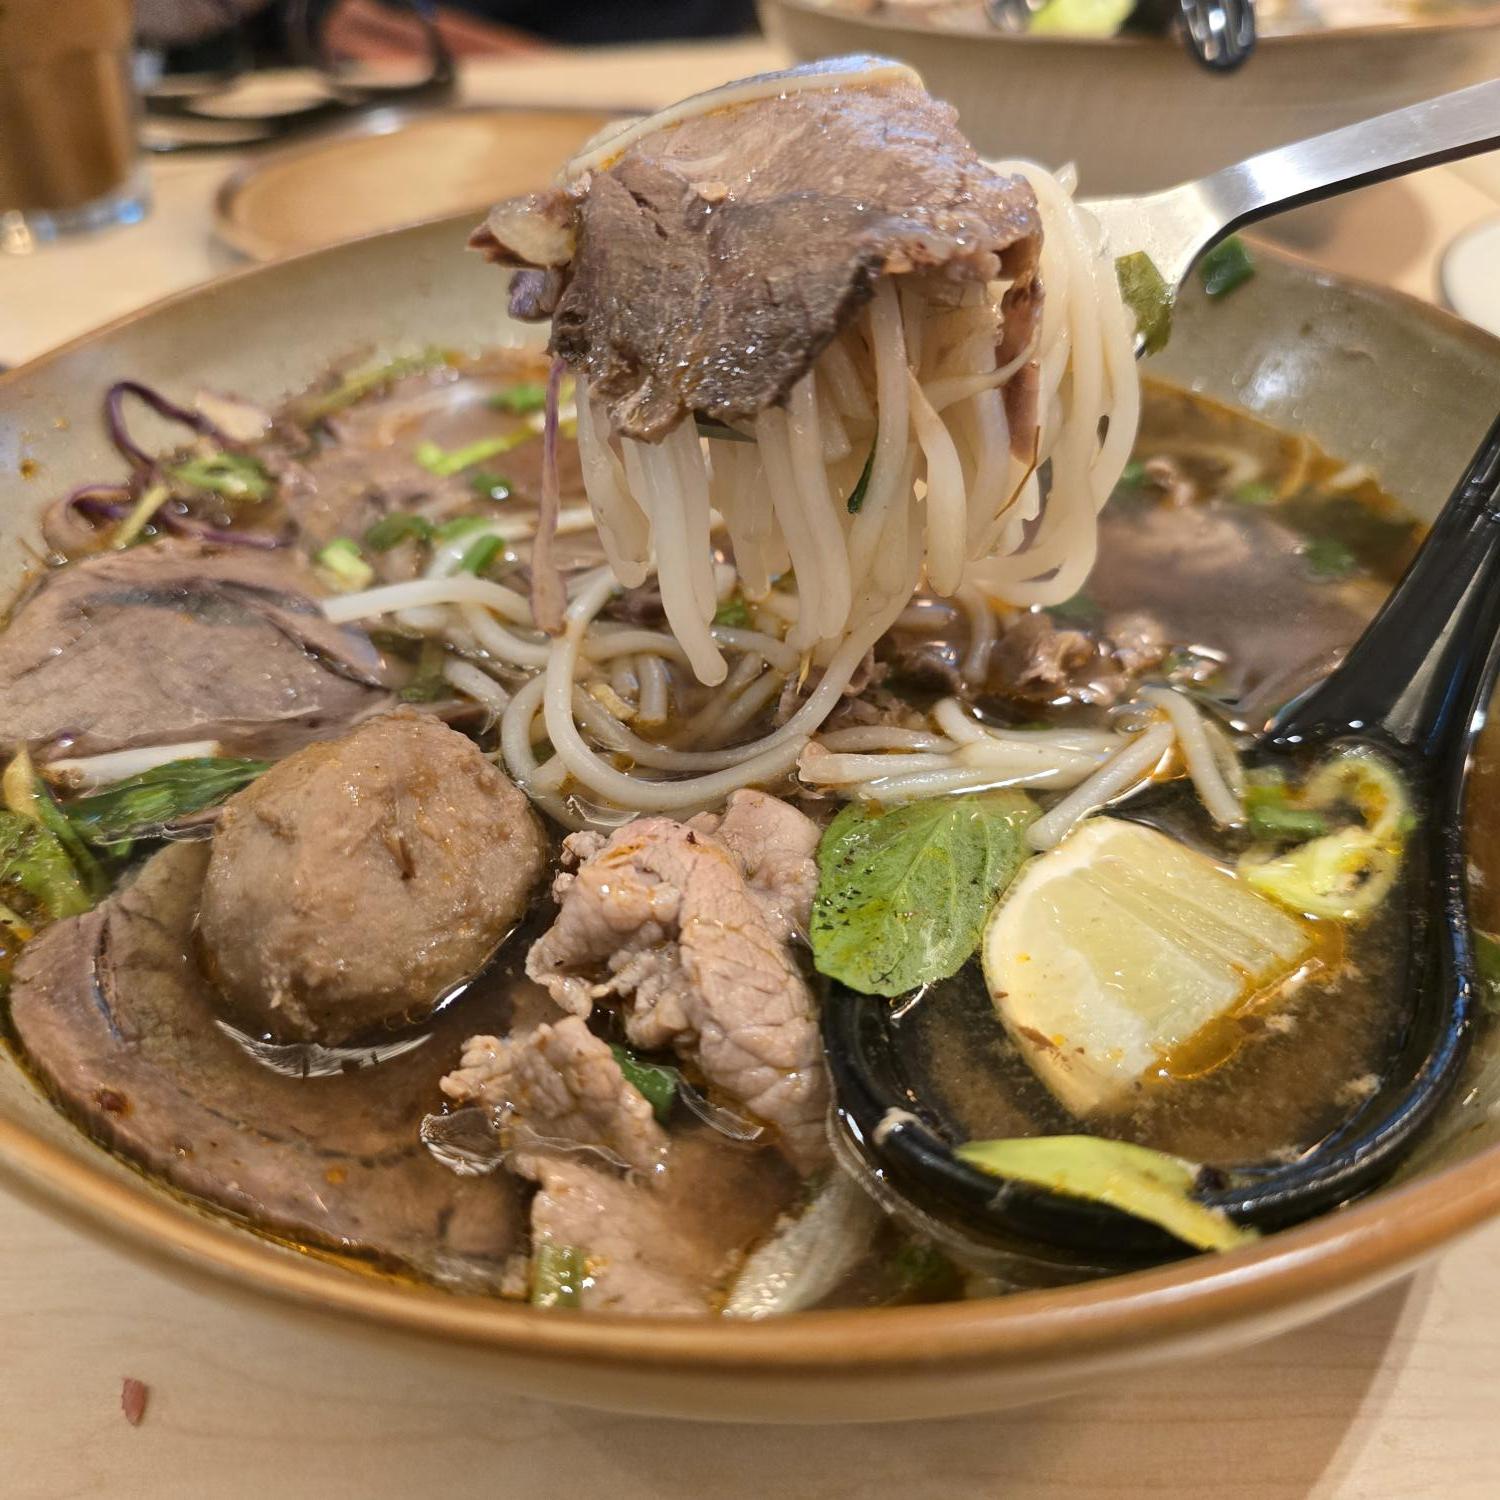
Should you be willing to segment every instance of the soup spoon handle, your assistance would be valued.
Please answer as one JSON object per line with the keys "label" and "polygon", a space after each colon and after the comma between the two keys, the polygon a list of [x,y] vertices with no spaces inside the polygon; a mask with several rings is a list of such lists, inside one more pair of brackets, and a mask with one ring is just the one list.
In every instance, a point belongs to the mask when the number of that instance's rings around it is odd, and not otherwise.
{"label": "soup spoon handle", "polygon": [[1500,80],[1491,80],[1253,156],[1202,179],[1148,195],[1086,200],[1085,205],[1102,221],[1108,243],[1116,254],[1145,250],[1168,285],[1179,287],[1200,255],[1236,229],[1268,216],[1361,187],[1500,147]]}
{"label": "soup spoon handle", "polygon": [[1382,737],[1402,750],[1429,760],[1445,757],[1466,728],[1473,698],[1492,645],[1500,635],[1500,421],[1498,417],[1399,583],[1335,672],[1282,710],[1267,729],[1264,743],[1283,750],[1348,734]]}

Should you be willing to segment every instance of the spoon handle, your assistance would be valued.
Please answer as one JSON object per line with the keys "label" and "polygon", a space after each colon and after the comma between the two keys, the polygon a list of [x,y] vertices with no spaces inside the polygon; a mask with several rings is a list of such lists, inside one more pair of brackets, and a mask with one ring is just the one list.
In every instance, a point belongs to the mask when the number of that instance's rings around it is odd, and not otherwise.
{"label": "spoon handle", "polygon": [[1399,747],[1428,758],[1443,755],[1466,728],[1491,650],[1500,634],[1500,421],[1498,417],[1403,577],[1340,667],[1319,685],[1281,711],[1268,730],[1268,741],[1284,749],[1349,733],[1381,733]]}

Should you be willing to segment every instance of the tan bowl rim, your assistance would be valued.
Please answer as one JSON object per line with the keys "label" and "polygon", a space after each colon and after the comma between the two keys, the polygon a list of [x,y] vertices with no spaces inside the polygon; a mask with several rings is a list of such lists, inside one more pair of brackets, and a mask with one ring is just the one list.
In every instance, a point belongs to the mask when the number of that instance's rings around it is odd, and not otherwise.
{"label": "tan bowl rim", "polygon": [[[782,8],[899,33],[935,37],[956,37],[992,44],[1069,47],[1154,48],[1179,45],[1169,38],[1122,33],[1107,37],[973,30],[954,26],[924,23],[884,14],[861,14],[816,0],[758,0],[765,9]],[[1477,8],[1465,7],[1462,11],[1441,17],[1417,17],[1330,28],[1308,28],[1294,31],[1263,33],[1258,40],[1259,47],[1279,47],[1285,44],[1377,39],[1399,35],[1432,35],[1500,26],[1500,3]]]}
{"label": "tan bowl rim", "polygon": [[[362,1273],[317,1252],[300,1252],[140,1179],[135,1183],[0,1116],[0,1180],[30,1202],[152,1265],[164,1261],[181,1273],[386,1330],[508,1355],[621,1371],[650,1367],[686,1373],[873,1380],[941,1365],[947,1371],[1079,1362],[1182,1341],[1209,1328],[1245,1324],[1389,1280],[1451,1240],[1500,1213],[1500,1145],[1345,1209],[1243,1248],[1098,1281],[979,1300],[896,1308],[817,1312],[766,1322],[628,1317],[577,1312],[563,1316],[490,1297],[450,1294],[415,1282]],[[300,255],[190,287],[104,324],[0,376],[0,403],[35,372],[120,328],[247,278],[279,275]],[[1500,341],[1453,315],[1401,292],[1319,272],[1297,257],[1276,253],[1328,283],[1349,283],[1446,327],[1449,334],[1499,354]],[[305,252],[307,257],[340,254],[352,243]],[[467,214],[433,222],[462,226]]]}

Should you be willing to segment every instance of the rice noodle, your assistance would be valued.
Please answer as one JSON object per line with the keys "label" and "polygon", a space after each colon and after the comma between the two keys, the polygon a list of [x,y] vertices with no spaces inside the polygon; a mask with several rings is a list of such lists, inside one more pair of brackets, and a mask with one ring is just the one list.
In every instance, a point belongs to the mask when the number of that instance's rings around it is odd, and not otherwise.
{"label": "rice noodle", "polygon": [[1226,781],[1218,755],[1208,737],[1202,717],[1185,695],[1168,688],[1149,687],[1142,690],[1140,697],[1164,711],[1174,730],[1177,742],[1190,776],[1206,810],[1219,826],[1232,826],[1244,821],[1241,799]]}

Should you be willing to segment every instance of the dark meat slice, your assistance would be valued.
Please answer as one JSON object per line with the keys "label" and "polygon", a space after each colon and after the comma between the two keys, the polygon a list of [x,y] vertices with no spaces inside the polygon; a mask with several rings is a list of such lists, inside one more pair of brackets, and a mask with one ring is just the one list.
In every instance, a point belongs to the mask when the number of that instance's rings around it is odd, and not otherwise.
{"label": "dark meat slice", "polygon": [[[637,438],[656,441],[691,412],[742,423],[783,398],[870,296],[877,277],[940,269],[955,280],[1010,279],[1018,324],[1034,320],[1041,220],[1029,184],[988,169],[958,130],[954,111],[909,83],[888,81],[859,87],[799,92],[711,111],[635,141],[615,162],[573,187],[574,219],[564,226],[565,201],[504,203],[471,243],[506,264],[556,269],[570,228],[577,245],[553,312],[553,347],[608,405],[615,428]],[[545,218],[547,254],[538,262],[516,220],[527,209]],[[528,278],[517,305],[541,313],[555,298]]]}
{"label": "dark meat slice", "polygon": [[[811,857],[817,830],[801,813],[772,814],[763,793],[739,792],[731,799],[725,821],[739,836],[738,849],[690,825],[659,817],[636,819],[605,840],[597,835],[572,835],[566,846],[582,863],[576,874],[559,876],[553,887],[561,908],[552,928],[530,948],[526,970],[565,1008],[586,1016],[595,999],[616,995],[629,1002],[624,1024],[631,1043],[649,1050],[670,1046],[695,1061],[710,1084],[774,1127],[789,1159],[805,1172],[825,1161],[827,1089],[812,995],[783,934],[807,917],[802,893],[809,889]],[[776,875],[752,888],[750,870]],[[750,825],[759,822],[764,842],[755,848]]]}
{"label": "dark meat slice", "polygon": [[765,1239],[796,1192],[795,1178],[773,1153],[728,1148],[699,1132],[675,1138],[668,1166],[647,1181],[621,1178],[575,1158],[537,1155],[521,1158],[517,1166],[540,1186],[531,1206],[533,1243],[572,1247],[585,1255],[588,1277],[580,1296],[583,1309],[643,1315],[694,1315],[712,1311],[746,1244]]}
{"label": "dark meat slice", "polygon": [[235,1014],[251,1032],[331,1044],[417,1018],[478,971],[520,917],[545,865],[545,839],[526,798],[467,738],[424,714],[402,709],[370,720],[344,737],[305,747],[226,803],[216,826],[199,923],[206,961]]}
{"label": "dark meat slice", "polygon": [[610,1047],[574,1015],[507,1039],[479,1035],[467,1041],[459,1068],[441,1081],[442,1091],[457,1104],[480,1104],[504,1112],[508,1132],[516,1145],[567,1142],[598,1149],[630,1167],[646,1171],[662,1163],[667,1151],[667,1135],[654,1118],[651,1105],[624,1075]]}
{"label": "dark meat slice", "polygon": [[45,757],[52,753],[93,754],[135,746],[217,738],[230,753],[276,753],[337,731],[387,703],[381,658],[362,632],[327,622],[315,598],[319,590],[306,564],[287,552],[266,553],[183,540],[168,540],[90,558],[46,574],[0,636],[0,741],[10,745],[29,741]]}
{"label": "dark meat slice", "polygon": [[453,1275],[463,1266],[478,1283],[499,1284],[506,1256],[520,1246],[524,1218],[515,1186],[505,1177],[459,1178],[434,1161],[419,1139],[420,1122],[431,1106],[435,1060],[421,1047],[365,1071],[308,1079],[282,1076],[253,1061],[217,1026],[208,985],[193,960],[193,925],[210,851],[203,844],[176,844],[153,856],[134,883],[91,913],[51,926],[28,946],[17,965],[10,1009],[15,1029],[31,1062],[66,1110],[98,1139],[176,1186],[280,1232]]}

